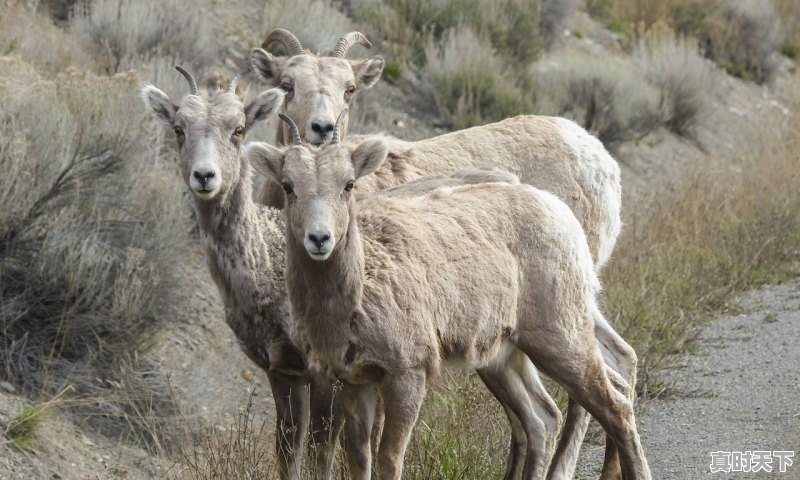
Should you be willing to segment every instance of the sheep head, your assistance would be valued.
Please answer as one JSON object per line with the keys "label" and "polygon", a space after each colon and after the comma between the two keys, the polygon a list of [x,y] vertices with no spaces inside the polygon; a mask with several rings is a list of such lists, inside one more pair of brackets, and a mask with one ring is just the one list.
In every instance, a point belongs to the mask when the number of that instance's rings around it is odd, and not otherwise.
{"label": "sheep head", "polygon": [[[253,49],[250,56],[251,66],[261,80],[274,87],[279,87],[286,92],[283,113],[294,119],[303,138],[311,144],[319,145],[330,140],[336,118],[347,107],[358,92],[372,87],[379,79],[384,66],[384,60],[380,55],[363,60],[347,60],[345,56],[350,47],[357,43],[368,48],[372,45],[361,32],[350,32],[341,38],[329,55],[316,55],[304,49],[294,35],[284,29],[277,29],[270,34],[260,48]],[[274,43],[283,44],[288,56],[274,56],[264,50]],[[279,131],[279,143],[289,139],[286,129]],[[342,134],[346,133],[347,123],[342,128]]]}
{"label": "sheep head", "polygon": [[[342,145],[338,141],[319,147],[301,143],[289,146],[279,147],[264,143],[252,143],[247,146],[246,155],[255,169],[270,181],[283,187],[285,194],[285,210],[289,232],[296,242],[303,245],[311,258],[317,260],[326,260],[334,251],[338,240],[345,236],[355,213],[352,191],[358,179],[376,170],[387,159],[389,139],[381,135],[370,137],[351,149]],[[340,115],[333,133],[337,134],[346,114],[346,109]]]}
{"label": "sheep head", "polygon": [[196,198],[205,201],[223,198],[225,194],[238,180],[242,170],[241,154],[244,137],[252,125],[268,117],[277,110],[283,101],[284,93],[281,89],[273,89],[263,92],[247,105],[234,93],[238,76],[234,78],[228,89],[211,92],[199,91],[192,76],[180,67],[176,67],[187,80],[191,92],[176,104],[163,92],[152,85],[145,85],[141,91],[141,98],[154,117],[171,126],[175,134],[178,147],[182,177]]}

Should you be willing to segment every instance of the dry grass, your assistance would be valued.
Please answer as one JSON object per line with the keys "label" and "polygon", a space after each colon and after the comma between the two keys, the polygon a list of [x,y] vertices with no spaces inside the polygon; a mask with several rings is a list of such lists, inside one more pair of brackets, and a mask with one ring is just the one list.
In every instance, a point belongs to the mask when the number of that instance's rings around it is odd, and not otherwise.
{"label": "dry grass", "polygon": [[677,37],[671,30],[661,31],[654,30],[641,40],[634,54],[634,58],[643,69],[647,78],[660,89],[663,120],[673,132],[686,137],[696,137],[696,129],[701,119],[709,114],[708,86],[712,80],[712,73],[704,58],[700,55],[695,39]]}
{"label": "dry grass", "polygon": [[630,219],[616,250],[616,255],[605,274],[606,313],[625,338],[635,346],[641,358],[640,391],[648,391],[652,372],[666,365],[669,354],[684,350],[699,322],[727,306],[733,295],[749,287],[797,273],[796,262],[800,241],[800,172],[797,168],[800,143],[800,120],[780,118],[774,124],[757,126],[763,134],[742,153],[741,167],[700,165],[681,182],[657,195],[651,209],[638,212]]}
{"label": "dry grass", "polygon": [[466,25],[448,32],[441,47],[431,42],[426,50],[428,60],[426,70],[437,92],[436,98],[439,110],[454,128],[459,129],[494,121],[531,110],[523,91],[515,83],[509,69],[497,55],[487,41],[478,36]]}
{"label": "dry grass", "polygon": [[[652,29],[666,24],[681,35],[693,36],[700,42],[705,56],[713,60],[731,74],[738,77],[762,83],[771,79],[778,65],[778,54],[784,46],[784,32],[796,40],[798,35],[792,32],[800,17],[796,3],[784,0],[775,1],[747,0],[678,0],[667,2],[656,0],[590,0],[587,4],[589,12],[606,21],[609,27],[631,37],[634,45]],[[788,45],[797,45],[796,41]]]}
{"label": "dry grass", "polygon": [[84,69],[92,68],[94,60],[81,43],[62,28],[58,27],[46,16],[35,12],[31,9],[21,5],[12,5],[0,11],[0,55],[16,55],[28,59],[42,71],[48,74],[53,75],[69,67]]}
{"label": "dry grass", "polygon": [[0,372],[29,395],[39,396],[74,384],[77,396],[98,398],[88,410],[93,416],[120,420],[111,429],[127,428],[135,416],[128,401],[158,397],[161,386],[159,378],[140,374],[145,365],[137,359],[137,351],[143,353],[161,321],[156,311],[163,302],[169,301],[173,280],[168,264],[187,243],[191,232],[171,167],[148,160],[144,134],[139,116],[130,115],[130,104],[135,104],[138,79],[130,75],[103,77],[71,71],[58,75],[54,81],[43,80],[25,61],[1,57],[0,100],[4,106],[0,119],[0,165],[6,173],[0,181],[0,201],[6,206],[0,214]]}
{"label": "dry grass", "polygon": [[203,2],[194,2],[189,9],[186,3],[179,0],[95,0],[85,4],[78,4],[73,10],[70,21],[72,31],[79,38],[89,39],[86,43],[94,47],[94,58],[100,59],[101,70],[110,73],[121,72],[140,65],[158,57],[164,57],[194,70],[206,67],[217,61],[222,46],[216,39],[215,31],[204,12]]}
{"label": "dry grass", "polygon": [[643,75],[613,58],[603,58],[579,52],[565,51],[537,63],[532,72],[537,84],[536,112],[540,114],[566,117],[572,119],[597,136],[611,151],[622,143],[642,136],[664,123],[659,90],[647,81]]}

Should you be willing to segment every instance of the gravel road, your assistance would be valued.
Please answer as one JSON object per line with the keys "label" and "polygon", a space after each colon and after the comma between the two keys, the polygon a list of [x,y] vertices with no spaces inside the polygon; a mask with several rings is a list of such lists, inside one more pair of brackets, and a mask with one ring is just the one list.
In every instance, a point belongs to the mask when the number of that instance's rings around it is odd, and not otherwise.
{"label": "gravel road", "polygon": [[[637,423],[654,480],[687,480],[715,478],[799,480],[800,476],[800,278],[783,284],[763,288],[745,295],[740,302],[742,313],[717,320],[702,329],[696,352],[674,358],[674,367],[665,374],[668,382],[674,384],[674,394],[647,402],[637,411]],[[745,452],[750,451],[794,451],[794,465],[787,468],[785,473],[778,472],[778,460],[773,458],[772,473],[711,473],[711,451]],[[603,446],[585,444],[576,479],[598,478],[602,463]]]}

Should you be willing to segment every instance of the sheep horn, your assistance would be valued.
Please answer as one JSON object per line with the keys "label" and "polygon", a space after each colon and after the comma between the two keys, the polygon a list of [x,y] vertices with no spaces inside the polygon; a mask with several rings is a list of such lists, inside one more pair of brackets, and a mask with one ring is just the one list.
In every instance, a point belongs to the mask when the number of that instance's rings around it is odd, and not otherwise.
{"label": "sheep horn", "polygon": [[235,75],[231,81],[228,88],[228,91],[235,94],[238,83],[240,79],[241,75],[246,74],[252,69],[249,67],[247,67]]}
{"label": "sheep horn", "polygon": [[300,42],[294,34],[287,30],[282,28],[277,28],[270,33],[262,44],[262,48],[267,49],[273,42],[277,42],[283,45],[289,56],[297,55],[303,53],[303,48]]}
{"label": "sheep horn", "polygon": [[350,32],[341,37],[334,48],[331,54],[331,57],[338,58],[344,58],[351,47],[356,43],[358,43],[367,48],[371,48],[372,44],[363,33],[355,31],[354,32]]}
{"label": "sheep horn", "polygon": [[339,115],[336,122],[332,135],[330,144],[339,144],[340,140],[340,132],[348,112],[348,108],[346,106]]}
{"label": "sheep horn", "polygon": [[302,140],[300,135],[299,130],[295,122],[289,117],[281,113],[278,113],[279,118],[288,124],[292,135],[294,145],[298,145],[302,144]]}
{"label": "sheep horn", "polygon": [[195,80],[190,73],[185,70],[180,66],[176,66],[175,69],[181,73],[185,77],[189,84],[190,88],[190,95],[197,95],[198,91],[197,85]]}

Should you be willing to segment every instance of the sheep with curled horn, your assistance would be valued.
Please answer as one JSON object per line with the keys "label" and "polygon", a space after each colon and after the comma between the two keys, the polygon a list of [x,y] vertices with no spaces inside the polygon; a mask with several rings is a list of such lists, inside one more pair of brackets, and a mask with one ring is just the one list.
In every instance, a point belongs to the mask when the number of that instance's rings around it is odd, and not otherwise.
{"label": "sheep with curled horn", "polygon": [[[360,436],[359,444],[367,443],[378,392],[385,403],[386,421],[378,449],[378,469],[381,479],[401,479],[405,450],[430,380],[438,375],[444,363],[471,367],[505,387],[504,394],[518,406],[518,413],[531,415],[527,388],[515,382],[528,368],[515,362],[514,351],[527,357],[566,389],[571,398],[598,419],[617,451],[623,478],[649,480],[650,474],[637,433],[631,399],[615,390],[595,334],[595,325],[603,321],[596,299],[600,288],[595,265],[581,225],[567,205],[551,194],[528,185],[499,182],[435,189],[422,197],[372,194],[367,202],[357,202],[353,191],[355,182],[376,170],[387,158],[389,141],[378,135],[349,148],[336,141],[320,149],[301,144],[281,148],[260,142],[247,147],[247,155],[258,172],[285,190],[287,284],[293,322],[290,335],[294,343],[305,346],[310,366],[344,382],[340,397],[349,435]],[[369,478],[371,449],[348,459],[352,478]],[[526,455],[522,478],[539,478],[544,472],[543,460]],[[529,427],[532,420],[523,416],[522,424]]]}
{"label": "sheep with curled horn", "polygon": [[[621,228],[621,186],[619,166],[599,141],[574,122],[561,118],[524,115],[494,123],[415,142],[390,139],[388,160],[375,172],[359,181],[358,192],[372,192],[407,182],[425,175],[446,175],[469,166],[498,166],[517,175],[522,182],[554,193],[570,207],[585,230],[598,272],[610,258]],[[291,109],[301,135],[317,144],[320,139],[307,127],[317,111],[312,101],[317,78],[292,74],[291,57],[281,58],[286,68],[277,68],[278,59],[257,49],[251,53],[251,65],[261,78],[278,84],[285,73],[294,103],[285,107]],[[637,366],[636,352],[601,316],[596,326],[596,333],[616,385],[633,400]],[[582,442],[590,419],[587,412],[571,401],[553,462],[548,473],[548,479],[572,478]],[[520,428],[512,428],[512,446],[506,478],[516,478],[526,449],[526,440]],[[257,195],[259,203],[282,208],[284,191],[278,186],[265,181]],[[602,478],[619,477],[619,466],[612,442],[608,442]],[[301,66],[320,66],[329,58],[304,53],[298,43],[286,38],[285,43],[295,45],[295,52],[302,57]],[[363,136],[346,136],[346,122],[340,133],[345,144],[352,145],[363,141]],[[288,136],[288,126],[278,129],[278,145]],[[327,80],[336,83],[346,76],[336,74]],[[341,112],[328,108],[329,119]],[[531,399],[540,398],[539,392],[531,391]]]}
{"label": "sheep with curled horn", "polygon": [[189,94],[176,104],[165,93],[150,84],[142,87],[141,96],[151,114],[173,128],[177,140],[181,175],[190,191],[209,270],[225,305],[226,320],[247,356],[267,373],[276,409],[276,445],[278,465],[281,479],[300,480],[302,459],[310,423],[311,439],[316,445],[316,470],[323,479],[329,477],[333,462],[333,442],[341,429],[342,416],[336,412],[331,383],[325,378],[307,373],[304,356],[289,340],[287,334],[289,314],[284,285],[283,226],[275,210],[256,204],[252,199],[251,167],[242,154],[244,137],[253,125],[271,116],[282,104],[285,93],[279,89],[266,90],[246,105],[235,93],[238,74],[225,89],[208,92],[199,90],[193,77],[186,70],[177,67],[189,84]]}
{"label": "sheep with curled horn", "polygon": [[[314,54],[303,48],[296,36],[287,30],[279,28],[269,34],[260,48],[252,49],[250,61],[257,76],[270,86],[281,88],[287,93],[282,112],[297,121],[301,136],[310,143],[317,145],[330,140],[335,122],[340,113],[360,91],[371,88],[379,79],[385,63],[381,55],[361,60],[349,60],[345,57],[351,47],[357,44],[370,49],[371,44],[364,34],[357,32],[350,32],[341,37],[329,54]],[[282,144],[289,140],[287,127],[278,127],[276,143]],[[274,44],[281,45],[287,55],[275,56],[266,50]]]}

